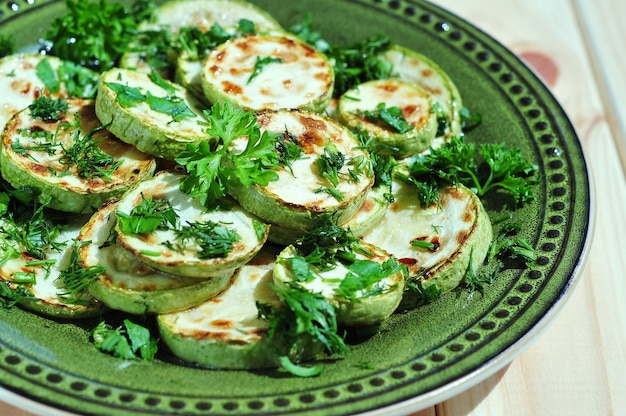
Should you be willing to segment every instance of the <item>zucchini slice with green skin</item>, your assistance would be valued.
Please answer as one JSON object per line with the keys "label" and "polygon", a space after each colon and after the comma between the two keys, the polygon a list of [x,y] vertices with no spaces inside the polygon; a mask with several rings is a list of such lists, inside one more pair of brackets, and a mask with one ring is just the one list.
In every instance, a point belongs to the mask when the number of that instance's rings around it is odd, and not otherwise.
{"label": "zucchini slice with green skin", "polygon": [[[392,155],[399,158],[404,158],[428,149],[437,133],[438,125],[436,112],[434,111],[430,95],[418,85],[397,79],[384,79],[365,82],[343,94],[339,99],[338,111],[341,121],[352,129],[365,131],[368,137],[374,141],[377,152],[384,155]],[[395,110],[399,114],[391,113]]]}
{"label": "zucchini slice with green skin", "polygon": [[[381,247],[398,258],[409,270],[410,276],[418,276],[424,290],[435,284],[438,293],[442,294],[456,288],[463,280],[470,265],[475,272],[481,265],[487,254],[493,235],[490,219],[479,198],[470,190],[462,185],[450,186],[440,190],[439,197],[439,204],[426,208],[421,208],[413,186],[394,179],[393,190],[395,201],[390,206],[386,215],[371,231],[364,236],[363,240]],[[403,304],[410,305],[411,291],[406,291],[407,299],[403,300]],[[433,245],[425,248],[429,243]]]}
{"label": "zucchini slice with green skin", "polygon": [[[183,175],[161,170],[154,178],[144,181],[134,189],[128,192],[119,200],[117,211],[118,221],[115,228],[118,234],[117,243],[150,266],[166,273],[202,279],[229,274],[255,256],[265,243],[269,232],[269,225],[263,223],[233,202],[230,208],[207,211],[198,200],[179,190]],[[120,218],[132,215],[133,209],[149,199],[156,201],[166,201],[179,218],[178,226],[141,233],[125,232],[120,225]],[[219,254],[211,251],[215,245],[219,247],[229,246]],[[226,241],[225,234],[231,239]]]}
{"label": "zucchini slice with green skin", "polygon": [[[72,254],[75,248],[74,243],[86,218],[79,216],[68,223],[54,239],[54,247],[50,246],[44,252],[43,258],[36,258],[29,254],[19,243],[15,241],[7,234],[0,232],[0,238],[2,242],[0,249],[0,256],[3,260],[0,270],[0,284],[5,284],[12,290],[24,290],[30,295],[18,301],[21,306],[37,313],[54,318],[67,319],[79,319],[97,316],[107,311],[105,305],[90,296],[87,291],[64,296],[65,287],[60,275],[70,266]],[[4,230],[21,226],[5,218],[0,218],[0,228]],[[35,283],[20,283],[23,278],[34,279]],[[71,299],[80,299],[80,302],[71,302]]]}
{"label": "zucchini slice with green skin", "polygon": [[[337,309],[337,323],[346,326],[365,326],[378,324],[388,317],[396,310],[403,296],[404,288],[404,276],[400,267],[393,268],[390,273],[380,275],[377,280],[365,287],[354,290],[347,289],[347,294],[340,291],[343,287],[342,283],[348,279],[348,275],[358,276],[344,264],[338,261],[329,270],[311,271],[311,279],[305,281],[294,271],[291,265],[291,259],[299,256],[297,249],[293,246],[288,246],[279,255],[274,268],[274,282],[278,287],[285,288],[294,283],[298,284],[310,292],[322,294]],[[367,255],[360,252],[355,252],[357,261],[364,260],[380,265],[387,261],[398,261],[385,251],[371,244],[363,243],[362,248],[368,251]],[[365,279],[360,275],[358,279]]]}
{"label": "zucchini slice with green skin", "polygon": [[[139,27],[139,32],[143,32],[167,30],[177,35],[185,27],[196,27],[204,33],[210,30],[213,25],[217,24],[224,28],[236,27],[240,19],[245,19],[254,23],[258,30],[280,30],[281,26],[270,14],[257,6],[242,0],[175,0],[166,2],[156,9],[151,20],[142,22]],[[149,63],[152,57],[142,52],[127,52],[121,57],[120,66],[124,68],[134,69],[148,73],[153,69]],[[173,75],[176,69],[178,56],[175,50],[165,52],[166,65],[159,64],[160,68],[156,68],[165,78],[169,72]],[[155,57],[162,61],[163,57]]]}
{"label": "zucchini slice with green skin", "polygon": [[209,102],[222,104],[228,100],[236,107],[254,111],[286,109],[299,109],[320,112],[325,110],[332,96],[334,81],[334,71],[327,57],[295,36],[284,34],[273,34],[264,33],[241,36],[228,41],[212,50],[203,63],[202,82],[204,93]]}
{"label": "zucchini slice with green skin", "polygon": [[[36,70],[37,65],[45,58],[41,55],[37,54],[13,54],[0,59],[0,89],[2,93],[0,96],[0,127],[4,127],[5,125],[13,115],[27,107],[38,97],[43,95],[46,88],[44,83],[38,76]],[[49,61],[54,68],[58,68],[61,62],[57,58],[53,58]]]}
{"label": "zucchini slice with green skin", "polygon": [[[0,58],[0,106],[0,129],[4,126],[14,114],[26,108],[37,98],[43,95],[47,95],[53,98],[81,97],[86,98],[94,95],[97,85],[97,74],[83,68],[78,69],[75,64],[65,61],[53,56],[47,56],[35,53],[18,53]],[[75,71],[80,71],[84,84],[76,83],[72,89],[68,90],[65,80],[76,75]],[[87,73],[91,74],[91,79],[87,81]]]}
{"label": "zucchini slice with green skin", "polygon": [[267,12],[254,4],[241,0],[171,0],[159,6],[155,13],[154,19],[149,23],[155,27],[166,27],[177,34],[182,27],[195,26],[206,32],[216,23],[223,27],[236,27],[240,19],[250,20],[263,29],[269,29],[280,28],[280,24]]}
{"label": "zucchini slice with green skin", "polygon": [[463,106],[461,96],[454,82],[440,66],[432,60],[419,52],[398,45],[394,45],[383,53],[381,57],[393,64],[393,72],[399,79],[417,84],[431,95],[434,101],[438,104],[440,112],[438,116],[444,127],[435,140],[433,146],[439,145],[454,136],[462,135],[460,111]]}
{"label": "zucchini slice with green skin", "polygon": [[67,99],[68,109],[58,121],[47,121],[36,117],[31,109],[27,108],[15,114],[7,124],[2,136],[2,147],[0,153],[2,177],[16,188],[28,186],[38,190],[38,199],[42,202],[52,197],[48,207],[63,211],[79,213],[93,212],[109,199],[118,197],[142,180],[153,175],[157,164],[154,158],[119,140],[103,127],[95,114],[93,100],[79,99]]}
{"label": "zucchini slice with green skin", "polygon": [[[387,186],[374,186],[367,194],[367,196],[355,214],[344,223],[338,224],[344,228],[349,228],[355,237],[360,238],[375,226],[384,216],[389,205],[384,196],[387,191]],[[305,231],[296,229],[287,228],[279,224],[272,224],[269,235],[268,240],[274,243],[286,246],[295,242],[298,238],[302,237]]]}
{"label": "zucchini slice with green skin", "polygon": [[235,273],[232,284],[218,296],[188,310],[169,314],[160,314],[157,319],[161,339],[174,355],[185,361],[205,367],[224,369],[253,369],[278,367],[277,345],[268,336],[268,322],[258,318],[257,303],[279,306],[280,302],[275,292],[271,289],[272,275],[276,254],[272,249],[264,249],[252,260],[238,269]]}
{"label": "zucchini slice with green skin", "polygon": [[226,274],[203,280],[166,274],[150,267],[112,241],[114,227],[117,220],[115,213],[117,206],[117,201],[110,201],[94,214],[81,230],[78,239],[82,243],[78,251],[84,267],[101,266],[107,269],[87,288],[90,294],[111,309],[118,310],[133,314],[151,314],[168,313],[187,309],[203,302],[221,292],[230,282],[231,274]]}
{"label": "zucchini slice with green skin", "polygon": [[[228,191],[246,209],[266,221],[292,230],[308,230],[323,216],[332,215],[338,223],[343,223],[353,215],[362,204],[374,182],[374,176],[368,154],[361,148],[358,140],[348,129],[332,119],[316,113],[293,110],[281,110],[274,112],[265,112],[258,114],[257,121],[262,130],[288,135],[302,151],[302,155],[287,166],[277,171],[279,179],[265,186],[255,185],[248,187],[233,187]],[[325,169],[326,177],[320,170],[320,163],[330,159],[336,169],[334,177],[331,169]],[[233,141],[234,153],[238,148],[245,149],[246,137]],[[336,179],[336,186],[331,182]]]}
{"label": "zucchini slice with green skin", "polygon": [[148,74],[125,69],[114,68],[102,74],[96,101],[96,114],[103,124],[122,141],[133,145],[142,151],[161,158],[172,160],[191,143],[196,144],[202,141],[215,141],[206,132],[206,120],[202,115],[198,101],[183,87],[165,80],[158,83]]}

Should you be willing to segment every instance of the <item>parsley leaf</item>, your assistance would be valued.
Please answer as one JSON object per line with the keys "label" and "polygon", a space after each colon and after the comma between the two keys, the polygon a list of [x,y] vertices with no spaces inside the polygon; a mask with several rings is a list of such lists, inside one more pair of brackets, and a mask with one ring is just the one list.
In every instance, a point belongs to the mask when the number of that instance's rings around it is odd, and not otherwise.
{"label": "parsley leaf", "polygon": [[358,114],[360,117],[364,117],[372,123],[378,123],[388,127],[389,128],[394,131],[402,134],[406,133],[414,129],[414,126],[408,123],[404,117],[400,108],[393,106],[388,108],[385,103],[383,102],[378,103],[374,111],[370,111],[368,110]]}
{"label": "parsley leaf", "polygon": [[129,360],[140,358],[147,360],[152,360],[157,352],[157,339],[152,338],[148,329],[125,318],[122,326],[114,328],[102,320],[92,331],[92,335],[95,346],[100,350],[114,356]]}
{"label": "parsley leaf", "polygon": [[344,165],[345,161],[345,155],[337,149],[335,145],[329,142],[324,148],[324,153],[317,158],[316,165],[320,176],[325,177],[335,188],[339,182],[339,172]]}
{"label": "parsley leaf", "polygon": [[118,225],[121,231],[125,234],[149,234],[160,228],[175,227],[178,223],[179,219],[178,215],[168,200],[157,198],[156,199],[151,196],[145,197],[142,194],[142,200],[138,205],[134,206],[130,213],[128,214],[118,210],[116,213],[118,218]]}
{"label": "parsley leaf", "polygon": [[[222,145],[214,150],[209,143],[189,144],[185,150],[178,155],[176,162],[185,167],[188,175],[181,183],[181,190],[194,197],[198,197],[202,204],[214,208],[227,193],[227,186],[249,186],[255,184],[263,186],[279,178],[274,169],[280,167],[275,144],[278,135],[266,131],[261,133],[253,112],[235,108],[228,102],[222,106],[215,103],[209,111],[205,111],[205,115],[210,124],[207,133],[211,136],[219,139]],[[239,153],[229,151],[231,143],[239,137],[248,137],[245,149]]]}
{"label": "parsley leaf", "polygon": [[140,89],[135,87],[130,87],[124,84],[108,82],[104,84],[116,93],[116,100],[122,107],[127,108],[133,108],[139,103],[146,101],[146,96],[142,93]]}
{"label": "parsley leaf", "polygon": [[183,99],[177,96],[158,97],[153,95],[148,91],[146,100],[151,109],[158,112],[172,116],[171,117],[174,122],[179,122],[186,118],[191,118],[197,116],[188,106]]}
{"label": "parsley leaf", "polygon": [[52,43],[50,53],[59,57],[100,72],[113,67],[132,39],[142,15],[132,13],[120,3],[110,3],[105,0],[96,1],[66,0],[66,13],[54,19],[45,35],[46,39]]}
{"label": "parsley leaf", "polygon": [[266,320],[269,324],[268,337],[281,347],[279,353],[281,357],[280,361],[283,368],[298,376],[313,376],[321,373],[321,367],[315,366],[310,369],[295,365],[293,361],[305,343],[310,342],[322,345],[329,354],[344,354],[349,351],[349,347],[344,341],[343,337],[339,335],[335,307],[320,294],[310,292],[296,284],[285,288],[272,287],[281,299],[282,307],[276,307],[266,304],[257,303],[260,318]]}
{"label": "parsley leaf", "polygon": [[[335,294],[351,302],[359,302],[361,298],[374,296],[384,292],[385,287],[379,284],[382,280],[396,273],[402,271],[402,267],[396,258],[391,258],[382,263],[370,260],[356,260],[348,266],[349,273],[341,280],[339,287],[335,289]],[[363,293],[366,289],[370,292]]]}
{"label": "parsley leaf", "polygon": [[[439,186],[439,182],[443,181],[454,184],[460,183],[469,187],[479,196],[483,196],[488,192],[497,188],[509,191],[512,195],[516,204],[521,205],[534,199],[532,188],[535,182],[530,178],[539,168],[526,161],[518,148],[506,149],[504,144],[481,144],[478,151],[484,162],[485,169],[480,169],[476,159],[477,146],[472,143],[466,143],[463,138],[453,137],[450,141],[435,149],[431,148],[429,153],[417,155],[412,158],[409,168],[410,176],[399,174],[400,178],[415,185],[423,201],[432,202],[438,202],[434,192]],[[433,198],[424,198],[428,193]]]}
{"label": "parsley leaf", "polygon": [[282,63],[284,59],[269,56],[261,58],[262,57],[257,56],[254,68],[252,73],[247,81],[248,84],[255,78],[269,65],[275,63]]}
{"label": "parsley leaf", "polygon": [[335,80],[333,96],[337,97],[341,96],[344,92],[360,84],[369,80],[390,78],[393,74],[393,65],[388,61],[379,57],[380,54],[388,49],[391,45],[391,40],[381,35],[377,35],[345,47],[332,45],[327,53],[328,57],[334,64]]}

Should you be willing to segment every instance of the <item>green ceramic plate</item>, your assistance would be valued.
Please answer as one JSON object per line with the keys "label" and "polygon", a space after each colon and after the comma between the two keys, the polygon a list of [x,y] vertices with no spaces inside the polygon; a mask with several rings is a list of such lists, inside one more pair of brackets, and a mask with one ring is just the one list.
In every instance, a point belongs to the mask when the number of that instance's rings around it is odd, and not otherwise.
{"label": "green ceramic plate", "polygon": [[[558,103],[538,78],[503,46],[462,19],[423,1],[377,0],[254,0],[286,25],[300,20],[311,11],[316,25],[332,42],[352,42],[381,31],[399,44],[419,50],[439,63],[457,83],[466,105],[483,115],[484,123],[469,134],[469,140],[502,141],[519,148],[540,167],[541,179],[537,201],[512,214],[525,223],[524,234],[538,249],[537,265],[527,270],[510,270],[500,275],[483,296],[468,297],[465,291],[450,293],[424,308],[393,316],[375,336],[355,345],[346,359],[329,363],[320,377],[306,379],[293,378],[275,371],[211,371],[179,365],[163,351],[155,362],[124,362],[98,352],[90,343],[88,331],[94,323],[57,322],[15,308],[0,312],[0,382],[5,388],[31,400],[71,412],[94,414],[207,414],[225,415],[306,413],[324,415],[366,412],[410,412],[432,405],[483,380],[508,364],[553,320],[581,276],[591,232],[591,192],[586,163],[574,129]],[[64,1],[16,0],[0,5],[0,33],[13,33],[22,48],[36,43],[53,17],[64,11]],[[505,208],[495,198],[484,203],[495,217]]]}

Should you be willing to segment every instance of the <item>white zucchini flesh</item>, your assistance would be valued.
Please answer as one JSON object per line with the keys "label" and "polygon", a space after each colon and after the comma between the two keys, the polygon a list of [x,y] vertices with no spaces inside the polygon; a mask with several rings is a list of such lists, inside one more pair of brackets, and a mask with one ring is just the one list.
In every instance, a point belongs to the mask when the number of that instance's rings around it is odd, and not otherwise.
{"label": "white zucchini flesh", "polygon": [[[441,190],[439,195],[440,203],[423,209],[415,195],[415,189],[411,186],[394,179],[392,190],[396,200],[390,206],[384,218],[368,233],[362,237],[364,241],[379,246],[398,258],[400,262],[407,266],[411,275],[417,275],[425,271],[422,280],[424,289],[434,284],[444,293],[455,288],[462,282],[470,262],[474,270],[478,269],[486,256],[492,239],[492,230],[490,220],[479,198],[470,190],[461,185],[457,187],[451,186]],[[429,242],[437,245],[433,251],[412,246],[413,240]]]}
{"label": "white zucchini flesh", "polygon": [[84,267],[101,266],[106,268],[106,272],[90,285],[88,289],[91,295],[112,309],[134,314],[146,314],[167,313],[186,309],[194,306],[216,295],[230,283],[231,274],[226,274],[204,280],[167,274],[148,266],[130,253],[111,240],[116,220],[117,201],[111,201],[98,210],[82,228],[78,238],[82,243],[79,253]]}
{"label": "white zucchini flesh", "polygon": [[[3,244],[9,244],[20,253],[18,257],[10,258],[0,266],[0,284],[6,284],[15,291],[18,285],[13,281],[17,273],[31,273],[35,275],[35,284],[22,284],[33,295],[34,299],[26,298],[18,303],[22,306],[40,314],[56,318],[73,319],[92,317],[101,314],[105,309],[104,305],[93,298],[85,291],[81,294],[69,295],[69,297],[80,297],[81,303],[69,303],[62,295],[64,291],[64,286],[60,276],[63,271],[68,268],[75,241],[86,218],[80,216],[67,223],[67,227],[53,240],[59,245],[59,250],[51,248],[45,251],[45,260],[54,261],[50,267],[34,263],[37,260],[24,251],[19,244],[11,241],[7,235],[0,234]],[[5,227],[12,226],[0,217],[0,226]],[[0,256],[3,257],[7,254],[0,247]]]}
{"label": "white zucchini flesh", "polygon": [[[363,202],[373,184],[374,178],[369,161],[369,155],[361,148],[357,138],[345,127],[335,121],[317,113],[289,110],[282,110],[274,112],[262,112],[256,119],[262,130],[281,134],[287,131],[298,138],[298,145],[303,150],[302,157],[290,163],[292,168],[285,167],[277,171],[279,179],[265,186],[235,187],[229,191],[241,204],[244,208],[271,223],[297,230],[310,229],[321,216],[331,214],[339,224],[344,222],[356,212]],[[334,186],[325,178],[320,176],[317,166],[317,159],[322,155],[327,144],[334,145],[345,157],[345,163],[339,171],[339,182],[335,189],[343,196],[339,199],[319,190]],[[349,172],[352,168],[349,161],[362,160],[365,167],[356,181],[351,179]],[[234,141],[234,153],[245,147],[246,138],[240,138]]]}
{"label": "white zucchini flesh", "polygon": [[331,64],[325,56],[296,37],[285,34],[253,34],[232,39],[212,50],[203,63],[202,76],[202,83],[205,95],[210,103],[223,103],[228,100],[235,106],[250,110],[300,109],[321,112],[326,108],[331,98],[334,84],[334,72]]}
{"label": "white zucchini flesh", "polygon": [[280,28],[280,24],[268,13],[259,7],[243,0],[177,0],[165,3],[156,10],[154,20],[149,23],[155,27],[166,27],[176,33],[184,26],[195,26],[206,32],[216,23],[223,27],[236,27],[240,19],[246,19],[252,21],[261,29],[275,29]]}
{"label": "white zucchini flesh", "polygon": [[[45,93],[46,86],[37,74],[37,66],[45,57],[39,54],[27,54],[21,53],[7,56],[0,60],[0,98],[0,129],[4,126],[15,113],[22,110],[32,103],[32,101]],[[62,62],[57,58],[51,57],[47,57],[53,70],[57,70]]]}
{"label": "white zucchini flesh", "polygon": [[[312,281],[298,282],[289,265],[289,259],[298,255],[297,250],[293,246],[289,246],[280,253],[274,268],[274,283],[279,287],[285,288],[296,282],[305,289],[313,293],[318,293],[325,297],[337,309],[337,323],[346,326],[364,326],[378,324],[388,317],[396,310],[403,296],[404,288],[404,277],[401,271],[391,274],[373,285],[355,293],[356,300],[349,300],[337,295],[336,290],[349,272],[348,268],[340,262],[336,263],[332,269],[312,272],[316,276]],[[368,260],[382,263],[391,259],[391,255],[376,246],[365,243],[362,247],[372,253],[368,257],[361,253],[355,253],[357,260]],[[375,295],[369,294],[375,287],[378,288]]]}
{"label": "white zucchini flesh", "polygon": [[[180,191],[180,184],[184,176],[166,171],[162,171],[153,178],[144,181],[121,198],[118,204],[118,212],[128,213],[145,198],[163,199],[168,201],[179,216],[182,225],[197,222],[211,222],[219,224],[237,233],[241,238],[232,244],[232,249],[226,257],[200,258],[201,247],[194,241],[189,241],[182,251],[166,247],[164,243],[176,241],[176,233],[171,229],[157,230],[149,234],[124,234],[117,223],[116,228],[119,244],[150,266],[168,273],[201,279],[229,274],[256,255],[266,241],[270,226],[262,223],[234,202],[230,209],[218,209],[207,211],[198,200]],[[263,235],[259,238],[257,231],[259,226],[263,227]]]}
{"label": "white zucchini flesh", "polygon": [[[154,158],[119,140],[106,130],[100,130],[91,138],[106,155],[112,157],[112,164],[121,163],[115,170],[111,170],[110,179],[102,177],[81,177],[76,164],[68,164],[63,162],[67,149],[71,149],[77,140],[85,137],[102,124],[95,115],[93,101],[85,99],[68,99],[68,111],[59,121],[53,122],[43,121],[33,117],[29,107],[15,114],[8,123],[2,135],[2,147],[0,155],[2,176],[16,188],[31,186],[39,191],[39,199],[43,201],[52,196],[49,207],[62,211],[82,213],[94,211],[109,199],[119,196],[140,181],[153,175],[157,165]],[[35,134],[47,131],[54,139],[43,138]],[[35,148],[52,142],[54,146],[47,146],[48,150]],[[34,149],[23,152],[15,149],[18,145],[25,149]]]}
{"label": "white zucchini flesh", "polygon": [[[174,91],[173,93],[154,83],[148,74],[126,69],[114,68],[102,74],[96,101],[96,113],[101,122],[106,125],[109,130],[123,141],[133,145],[142,151],[165,159],[172,160],[191,143],[196,144],[202,141],[210,141],[214,140],[206,133],[206,120],[202,114],[200,105],[193,95],[181,86],[165,81]],[[136,102],[134,106],[126,106],[121,104],[117,93],[111,88],[110,83],[123,85],[132,88],[136,88],[144,95],[150,94],[160,98],[174,98],[185,104],[195,115],[175,121],[172,115],[152,109],[146,101]]]}
{"label": "white zucchini flesh", "polygon": [[463,106],[461,96],[455,84],[445,71],[429,58],[418,52],[398,45],[393,45],[390,49],[383,53],[382,57],[393,64],[394,73],[402,80],[415,83],[431,94],[436,102],[440,105],[445,117],[449,123],[449,127],[442,136],[436,138],[434,145],[439,145],[453,136],[458,136],[462,134],[461,128],[460,111]]}
{"label": "white zucchini flesh", "polygon": [[270,287],[276,254],[273,250],[262,250],[252,261],[242,266],[236,271],[231,285],[219,295],[198,306],[185,311],[159,315],[157,320],[161,338],[175,356],[185,361],[206,367],[225,369],[242,369],[269,368],[277,366],[276,345],[267,337],[268,323],[258,318],[257,302],[275,306],[281,305],[277,295]]}
{"label": "white zucchini flesh", "polygon": [[[165,2],[157,8],[151,20],[143,22],[139,25],[139,31],[168,30],[177,35],[183,27],[197,27],[203,32],[207,32],[216,24],[227,30],[237,26],[240,19],[245,19],[254,23],[258,31],[275,30],[281,30],[280,24],[267,12],[253,4],[238,0],[178,0]],[[195,78],[194,73],[201,74],[201,62],[188,61],[183,56],[181,61],[176,62],[179,57],[175,51],[170,51],[167,57],[168,63],[176,66],[175,79],[183,85],[191,87],[192,92],[203,94],[200,79]],[[152,70],[144,53],[138,52],[126,52],[121,59],[120,66],[148,73]],[[191,69],[193,73],[186,73]],[[197,83],[191,81],[196,79]]]}
{"label": "white zucchini flesh", "polygon": [[[389,204],[385,199],[384,193],[388,192],[386,186],[376,186],[368,191],[365,199],[354,215],[350,217],[347,221],[338,225],[349,229],[355,237],[359,238],[368,232],[382,219],[386,212]],[[288,228],[275,223],[271,225],[268,241],[286,246],[294,243],[298,238],[302,237],[305,231],[298,229]]]}
{"label": "white zucchini flesh", "polygon": [[[437,133],[438,125],[436,112],[434,112],[430,95],[418,85],[397,79],[385,79],[365,82],[343,94],[339,101],[338,110],[341,120],[352,129],[362,129],[378,144],[380,154],[389,154],[399,157],[407,157],[428,149]],[[399,109],[410,130],[404,132],[400,132],[388,125],[369,119],[366,112],[377,113],[377,106],[382,103],[388,109],[394,107]]]}

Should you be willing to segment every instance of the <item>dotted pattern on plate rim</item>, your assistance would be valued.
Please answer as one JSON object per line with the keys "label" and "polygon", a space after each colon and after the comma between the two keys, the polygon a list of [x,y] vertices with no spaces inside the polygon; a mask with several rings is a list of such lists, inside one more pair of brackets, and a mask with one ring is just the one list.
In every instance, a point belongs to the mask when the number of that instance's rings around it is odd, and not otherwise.
{"label": "dotted pattern on plate rim", "polygon": [[[250,399],[210,399],[183,397],[165,397],[142,391],[130,391],[80,378],[61,370],[40,366],[36,360],[0,346],[0,367],[12,373],[18,373],[32,382],[67,395],[70,391],[82,400],[125,409],[152,412],[198,414],[209,412],[213,414],[252,414],[287,411],[312,405],[321,412],[327,407],[381,394],[402,385],[406,385],[461,360],[467,354],[485,344],[511,323],[515,318],[540,292],[553,266],[550,259],[563,248],[563,238],[572,225],[568,223],[568,210],[571,204],[567,179],[573,175],[565,153],[550,122],[550,116],[512,69],[475,39],[439,16],[427,6],[423,8],[408,1],[354,0],[353,3],[374,4],[392,14],[448,39],[451,45],[462,53],[507,91],[510,99],[516,102],[536,140],[538,151],[543,153],[544,165],[539,168],[545,175],[545,185],[551,201],[537,243],[538,258],[535,266],[523,273],[516,285],[499,304],[464,334],[441,345],[426,356],[418,357],[405,364],[356,379],[351,384],[334,387],[326,387],[304,393],[300,392]],[[36,0],[8,1],[0,7],[0,21],[11,13],[32,6]]]}

